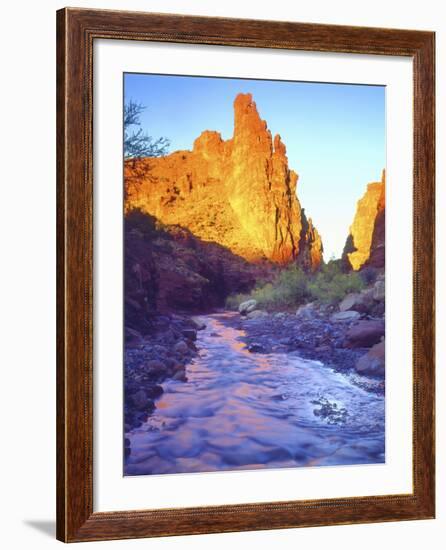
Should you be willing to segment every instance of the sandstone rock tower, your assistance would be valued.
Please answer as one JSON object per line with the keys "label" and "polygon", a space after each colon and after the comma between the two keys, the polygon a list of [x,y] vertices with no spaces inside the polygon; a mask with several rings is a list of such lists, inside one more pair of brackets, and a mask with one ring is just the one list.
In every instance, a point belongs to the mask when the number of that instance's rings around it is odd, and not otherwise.
{"label": "sandstone rock tower", "polygon": [[385,171],[383,169],[381,181],[368,184],[366,192],[358,202],[356,212],[344,250],[343,258],[355,271],[368,265],[379,268],[384,267],[385,261]]}
{"label": "sandstone rock tower", "polygon": [[[322,260],[322,241],[311,221],[307,219],[296,195],[297,174],[289,169],[285,146],[278,134],[273,139],[265,121],[260,118],[251,94],[239,94],[234,100],[234,133],[231,139],[223,142],[220,133],[206,130],[194,141],[193,151],[178,151],[165,157],[140,160],[137,165],[131,161],[125,166],[126,194],[126,211],[137,208],[154,216],[164,224],[176,224],[187,228],[202,240],[216,242],[228,248],[234,253],[250,261],[270,260],[282,264],[295,260],[310,269],[316,269]],[[143,174],[139,181],[135,173]]]}

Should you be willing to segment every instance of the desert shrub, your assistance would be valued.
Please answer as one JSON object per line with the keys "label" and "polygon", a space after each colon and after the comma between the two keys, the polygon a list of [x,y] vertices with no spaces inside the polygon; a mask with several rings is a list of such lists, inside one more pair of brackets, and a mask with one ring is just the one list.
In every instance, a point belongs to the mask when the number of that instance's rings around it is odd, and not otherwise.
{"label": "desert shrub", "polygon": [[354,292],[358,292],[364,288],[365,284],[360,275],[356,272],[344,273],[340,264],[337,260],[336,262],[330,262],[322,267],[319,272],[314,275],[308,282],[308,291],[312,299],[325,304],[333,304],[339,302],[348,294]]}
{"label": "desert shrub", "polygon": [[126,214],[125,219],[125,231],[137,230],[142,236],[146,237],[150,237],[155,233],[156,229],[156,220],[154,217],[147,214],[143,212],[139,209],[134,209]]}
{"label": "desert shrub", "polygon": [[239,304],[244,301],[251,299],[255,299],[257,301],[259,308],[271,311],[292,308],[303,303],[308,296],[307,285],[307,276],[297,265],[292,265],[280,272],[273,282],[266,282],[258,284],[250,294],[240,294],[229,296],[226,302],[226,306],[230,309],[237,309]]}
{"label": "desert shrub", "polygon": [[259,308],[269,311],[291,310],[306,302],[313,301],[325,304],[335,304],[339,302],[348,294],[362,290],[366,285],[360,274],[356,272],[345,273],[342,268],[342,261],[336,260],[323,265],[318,272],[313,274],[305,272],[296,265],[291,265],[280,272],[272,282],[265,282],[258,284],[249,294],[237,294],[229,296],[226,301],[226,307],[233,310],[237,310],[240,303],[250,299],[256,299]]}
{"label": "desert shrub", "polygon": [[358,272],[365,285],[370,285],[376,282],[378,271],[375,267],[367,266]]}

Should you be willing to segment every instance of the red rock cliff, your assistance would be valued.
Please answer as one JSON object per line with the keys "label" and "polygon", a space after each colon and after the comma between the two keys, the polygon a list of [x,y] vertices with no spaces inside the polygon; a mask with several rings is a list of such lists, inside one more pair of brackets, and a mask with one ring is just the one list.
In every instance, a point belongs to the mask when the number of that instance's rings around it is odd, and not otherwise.
{"label": "red rock cliff", "polygon": [[156,217],[163,223],[181,225],[201,239],[218,243],[228,248],[234,253],[251,261],[266,259],[282,264],[295,260],[314,270],[322,260],[322,245],[320,237],[311,222],[307,220],[296,195],[297,174],[289,169],[285,146],[277,134],[273,140],[265,121],[261,120],[251,94],[239,94],[234,101],[234,134],[231,140],[223,141],[219,132],[205,131],[194,141],[193,151],[178,151],[165,157],[154,159],[144,159],[138,162],[128,161],[125,168],[126,192],[126,211],[137,208]]}
{"label": "red rock cliff", "polygon": [[344,250],[343,258],[355,271],[368,265],[379,268],[384,267],[385,261],[385,171],[383,170],[381,181],[368,184],[366,192],[358,202],[356,212]]}

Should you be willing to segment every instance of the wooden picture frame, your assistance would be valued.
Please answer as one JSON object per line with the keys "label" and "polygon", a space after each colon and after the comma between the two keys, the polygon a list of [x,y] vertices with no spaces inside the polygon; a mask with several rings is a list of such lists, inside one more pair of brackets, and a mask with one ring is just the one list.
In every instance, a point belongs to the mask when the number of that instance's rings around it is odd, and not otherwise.
{"label": "wooden picture frame", "polygon": [[[434,79],[435,34],[431,32],[202,17],[65,8],[57,12],[57,538],[66,542],[223,532],[433,518],[435,506],[434,444]],[[409,494],[216,506],[193,508],[104,512],[93,512],[93,293],[93,152],[92,141],[93,119],[93,42],[99,39],[150,41],[348,53],[407,56],[413,60],[414,126],[413,237],[414,241],[413,286],[413,493]]]}

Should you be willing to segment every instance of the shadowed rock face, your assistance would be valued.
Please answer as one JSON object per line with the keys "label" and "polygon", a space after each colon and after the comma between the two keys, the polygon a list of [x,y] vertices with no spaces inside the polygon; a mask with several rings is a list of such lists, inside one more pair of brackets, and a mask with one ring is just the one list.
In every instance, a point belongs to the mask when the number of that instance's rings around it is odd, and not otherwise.
{"label": "shadowed rock face", "polygon": [[160,227],[156,219],[137,210],[127,213],[125,224],[125,294],[125,330],[136,331],[143,335],[152,331],[152,319],[155,314],[174,311],[197,312],[207,311],[224,306],[225,298],[232,293],[250,291],[258,278],[266,278],[270,272],[271,266],[265,265],[251,264],[222,246],[215,243],[204,242],[193,235],[186,229],[176,226],[166,226]]}
{"label": "shadowed rock face", "polygon": [[358,201],[356,213],[344,249],[343,258],[352,269],[357,270],[366,266],[381,268],[385,266],[385,171],[383,170],[381,182],[377,182],[369,183],[366,191],[362,198]]}
{"label": "shadowed rock face", "polygon": [[277,134],[273,140],[265,121],[261,120],[251,94],[239,94],[234,101],[234,134],[231,140],[223,141],[219,132],[205,131],[195,140],[193,151],[178,151],[166,157],[127,162],[125,168],[126,196],[126,211],[138,208],[166,224],[174,224],[187,228],[200,239],[221,244],[237,255],[254,262],[264,259],[283,264],[296,260],[311,269],[316,269],[322,260],[322,245],[320,237],[310,220],[307,220],[296,195],[297,174],[289,169],[285,146]]}

